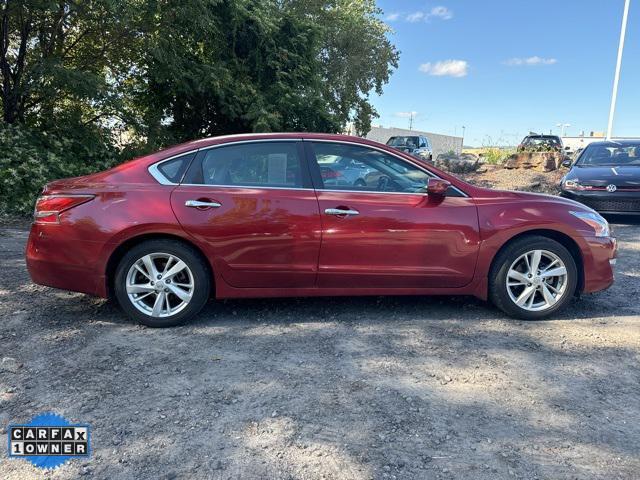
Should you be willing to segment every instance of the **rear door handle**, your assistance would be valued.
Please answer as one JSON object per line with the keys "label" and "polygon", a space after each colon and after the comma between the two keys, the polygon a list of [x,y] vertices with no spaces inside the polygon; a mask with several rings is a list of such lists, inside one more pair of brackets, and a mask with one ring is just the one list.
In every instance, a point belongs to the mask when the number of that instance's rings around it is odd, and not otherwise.
{"label": "rear door handle", "polygon": [[325,209],[325,214],[329,215],[340,216],[346,216],[359,215],[359,211],[350,209],[332,208],[327,208],[329,209]]}
{"label": "rear door handle", "polygon": [[185,203],[186,208],[187,207],[198,208],[204,209],[205,208],[218,208],[222,206],[222,204],[218,202],[212,201],[191,200],[187,200]]}

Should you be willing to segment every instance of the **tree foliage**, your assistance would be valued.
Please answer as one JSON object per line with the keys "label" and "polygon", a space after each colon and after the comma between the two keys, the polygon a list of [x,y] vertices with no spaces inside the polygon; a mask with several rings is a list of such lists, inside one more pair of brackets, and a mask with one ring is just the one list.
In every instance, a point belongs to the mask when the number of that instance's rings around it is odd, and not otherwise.
{"label": "tree foliage", "polygon": [[[3,147],[22,145],[20,152],[32,140],[35,150],[29,150],[47,171],[49,147],[62,162],[80,162],[83,172],[85,160],[64,153],[65,149],[77,154],[88,148],[87,142],[97,142],[110,161],[114,161],[114,152],[122,157],[197,137],[242,132],[286,131],[339,132],[351,121],[359,132],[367,131],[375,112],[369,100],[370,92],[381,92],[398,60],[398,52],[388,39],[389,29],[379,18],[379,11],[372,0],[0,0],[0,55],[2,126]],[[14,174],[32,160],[3,149],[0,175]],[[59,150],[42,138],[58,138],[65,148]],[[50,179],[67,171],[51,169]],[[15,143],[6,139],[13,134],[17,135]]]}

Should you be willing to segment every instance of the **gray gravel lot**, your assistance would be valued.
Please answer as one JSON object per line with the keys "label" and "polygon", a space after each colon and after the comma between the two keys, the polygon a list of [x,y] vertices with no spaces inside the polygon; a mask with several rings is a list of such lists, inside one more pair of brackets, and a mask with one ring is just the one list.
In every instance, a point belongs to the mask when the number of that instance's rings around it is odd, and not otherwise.
{"label": "gray gravel lot", "polygon": [[[148,329],[131,324],[113,303],[30,284],[22,252],[28,234],[23,226],[0,226],[0,356],[9,358],[0,369],[0,479],[73,478],[84,475],[108,479],[204,478],[235,479],[270,478],[294,479],[519,478],[636,479],[640,477],[640,225],[615,225],[621,248],[616,283],[609,291],[580,299],[556,319],[532,323],[509,320],[488,305],[470,298],[421,298],[417,297],[284,299],[211,302],[196,322],[175,329]],[[27,421],[46,410],[92,426],[94,456],[88,461],[75,460],[46,474],[22,460],[7,460],[4,439],[7,424]]]}

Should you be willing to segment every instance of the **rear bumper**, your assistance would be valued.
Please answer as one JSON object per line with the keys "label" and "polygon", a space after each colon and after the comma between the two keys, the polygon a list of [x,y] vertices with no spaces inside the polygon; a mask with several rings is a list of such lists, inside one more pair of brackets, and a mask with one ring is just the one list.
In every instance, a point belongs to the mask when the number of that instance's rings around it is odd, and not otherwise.
{"label": "rear bumper", "polygon": [[607,289],[614,283],[614,266],[617,253],[617,242],[615,238],[609,237],[588,237],[583,240],[587,243],[582,250],[583,254],[584,280],[583,293],[592,293]]}
{"label": "rear bumper", "polygon": [[601,213],[626,214],[640,214],[640,192],[632,192],[618,191],[611,193],[604,191],[569,191],[563,190],[560,195],[563,197],[577,201]]}
{"label": "rear bumper", "polygon": [[56,288],[84,293],[105,298],[107,293],[104,268],[100,268],[98,260],[103,246],[102,242],[95,242],[73,238],[68,229],[61,225],[48,225],[32,224],[26,250],[26,262],[29,275],[34,283]]}

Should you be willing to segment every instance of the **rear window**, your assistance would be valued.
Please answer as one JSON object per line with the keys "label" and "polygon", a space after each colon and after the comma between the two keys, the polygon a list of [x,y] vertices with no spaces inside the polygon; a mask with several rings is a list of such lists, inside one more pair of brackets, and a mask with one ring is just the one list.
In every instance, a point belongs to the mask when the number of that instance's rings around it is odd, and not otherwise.
{"label": "rear window", "polygon": [[179,183],[190,163],[195,156],[195,152],[192,152],[161,163],[158,167],[158,169],[163,176],[172,183]]}
{"label": "rear window", "polygon": [[558,137],[529,137],[525,139],[524,144],[528,146],[560,146],[561,143]]}
{"label": "rear window", "polygon": [[387,141],[387,145],[395,147],[403,146],[407,146],[418,147],[420,142],[419,137],[415,136],[398,136],[396,137],[392,137]]}

